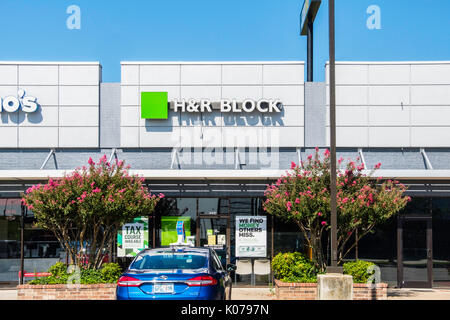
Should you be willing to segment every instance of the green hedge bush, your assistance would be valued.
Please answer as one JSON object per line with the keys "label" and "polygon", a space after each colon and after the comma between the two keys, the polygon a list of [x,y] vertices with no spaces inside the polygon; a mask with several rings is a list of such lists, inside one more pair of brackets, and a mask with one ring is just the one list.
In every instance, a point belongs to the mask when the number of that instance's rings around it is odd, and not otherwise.
{"label": "green hedge bush", "polygon": [[368,268],[373,265],[374,265],[374,263],[366,261],[360,260],[356,260],[358,261],[344,263],[343,266],[343,270],[344,274],[347,274],[353,276],[353,282],[356,283],[366,283],[368,279],[373,273],[374,272],[368,272]]}
{"label": "green hedge bush", "polygon": [[275,278],[284,282],[292,282],[309,283],[316,282],[317,280],[315,268],[313,263],[302,254],[298,252],[294,252],[292,253],[280,253],[275,256],[272,261],[272,268]]}
{"label": "green hedge bush", "polygon": [[[284,282],[291,282],[306,283],[317,282],[317,273],[314,267],[314,264],[301,253],[297,252],[291,253],[280,253],[275,256],[272,261],[272,268],[275,278]],[[354,283],[367,283],[367,281],[374,271],[368,272],[368,267],[375,265],[374,263],[361,260],[349,262],[343,264],[343,270],[344,274],[352,275]]]}
{"label": "green hedge bush", "polygon": [[[91,284],[116,283],[122,272],[121,268],[118,264],[114,263],[107,263],[103,264],[102,268],[97,270],[80,267],[80,284]],[[40,277],[33,280],[28,283],[34,285],[55,284],[65,284],[70,282],[75,283],[75,279],[68,280],[74,273],[67,273],[67,267],[63,262],[58,262],[50,267],[48,271],[52,275],[47,277]]]}

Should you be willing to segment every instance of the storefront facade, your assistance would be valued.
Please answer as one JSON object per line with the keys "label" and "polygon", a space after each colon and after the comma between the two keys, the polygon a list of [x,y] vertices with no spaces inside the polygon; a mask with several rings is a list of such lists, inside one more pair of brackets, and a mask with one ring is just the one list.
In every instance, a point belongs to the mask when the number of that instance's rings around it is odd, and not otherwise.
{"label": "storefront facade", "polygon": [[[294,227],[266,216],[261,207],[265,187],[284,173],[293,161],[297,163],[313,152],[315,147],[327,148],[329,131],[327,82],[304,83],[304,62],[122,62],[122,83],[102,83],[100,63],[0,62],[0,95],[2,102],[0,129],[0,282],[16,281],[18,269],[19,222],[21,214],[20,193],[33,184],[85,165],[89,157],[98,158],[105,154],[110,160],[120,159],[131,165],[132,172],[144,176],[152,192],[166,194],[150,221],[150,245],[165,245],[165,228],[175,216],[189,222],[189,233],[198,245],[214,245],[224,261],[231,262],[246,258],[236,254],[236,217],[265,217],[266,239],[264,257],[248,258],[254,265],[255,260],[269,259],[281,251],[305,251],[302,235]],[[446,234],[450,229],[450,163],[450,62],[343,62],[337,64],[337,135],[338,157],[355,159],[359,156],[369,169],[381,161],[383,167],[376,174],[385,178],[395,178],[407,184],[413,201],[399,219],[395,218],[360,242],[357,254],[360,259],[372,260],[380,266],[382,280],[398,286],[450,286],[450,243]],[[65,256],[54,239],[44,231],[32,228],[32,212],[25,212],[29,223],[25,223],[25,270],[40,271]],[[270,277],[256,277],[256,282],[266,283]],[[238,281],[249,282],[243,275]]]}

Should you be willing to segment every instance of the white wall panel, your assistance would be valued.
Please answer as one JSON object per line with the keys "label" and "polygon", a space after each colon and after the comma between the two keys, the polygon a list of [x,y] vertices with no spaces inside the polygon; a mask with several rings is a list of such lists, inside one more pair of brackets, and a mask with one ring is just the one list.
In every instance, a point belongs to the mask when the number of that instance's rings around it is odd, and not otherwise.
{"label": "white wall panel", "polygon": [[258,85],[262,85],[262,81],[263,77],[262,73],[263,67],[262,65],[222,65],[222,85],[248,85],[253,84]]}
{"label": "white wall panel", "polygon": [[371,147],[410,147],[410,127],[369,127],[369,143]]}
{"label": "white wall panel", "polygon": [[409,126],[410,120],[411,106],[369,106],[369,126]]}
{"label": "white wall panel", "polygon": [[37,102],[40,106],[44,107],[49,106],[58,106],[59,102],[58,86],[20,86],[20,90],[21,89],[25,90],[25,96],[32,96],[37,98]]}
{"label": "white wall panel", "polygon": [[[121,105],[124,106],[138,106],[140,103],[140,96],[139,87],[137,86],[121,86]],[[146,90],[141,90],[144,91]]]}
{"label": "white wall panel", "polygon": [[416,105],[450,105],[450,85],[428,85],[426,86],[415,86],[411,87],[411,104]]}
{"label": "white wall panel", "polygon": [[287,65],[279,64],[273,65],[267,64],[263,66],[263,80],[265,85],[300,85],[304,84],[304,65]]}
{"label": "white wall panel", "polygon": [[59,108],[55,106],[56,107],[45,107],[39,108],[37,112],[31,113],[25,113],[21,111],[19,113],[19,126],[30,126],[45,127],[49,126],[56,127],[58,126],[58,118]]}
{"label": "white wall panel", "polygon": [[93,147],[98,147],[98,141],[99,137],[98,132],[98,127],[59,127],[59,147],[64,148]]}
{"label": "white wall panel", "polygon": [[262,127],[222,127],[222,139],[223,147],[256,147],[260,145],[262,141]]}
{"label": "white wall panel", "polygon": [[8,96],[13,96],[17,97],[18,87],[16,86],[0,86],[0,97],[3,98],[7,97]]}
{"label": "white wall panel", "polygon": [[139,146],[139,127],[126,127],[122,126],[120,131],[121,137],[121,147],[128,148],[138,148]]}
{"label": "white wall panel", "polygon": [[99,123],[99,111],[98,107],[61,107],[59,110],[59,122],[60,126],[78,126],[82,127],[91,126],[98,127]]}
{"label": "white wall panel", "polygon": [[438,64],[434,65],[426,64],[422,65],[418,64],[419,65],[411,65],[411,84],[450,84],[450,64]]}
{"label": "white wall panel", "polygon": [[179,146],[180,142],[180,127],[139,127],[139,139],[141,148],[166,148],[175,147]]}
{"label": "white wall panel", "polygon": [[[364,86],[336,86],[336,105],[354,105],[359,106],[368,104],[367,95],[368,91],[368,87]],[[327,105],[329,105],[329,87],[327,87]]]}
{"label": "white wall panel", "polygon": [[58,85],[58,65],[44,65],[40,66],[26,65],[19,65],[19,85]]}
{"label": "white wall panel", "polygon": [[304,105],[304,86],[286,86],[288,85],[281,86],[276,85],[272,86],[263,86],[263,97],[266,99],[280,99],[283,105]]}
{"label": "white wall panel", "polygon": [[415,127],[411,129],[411,147],[450,147],[450,127]]}
{"label": "white wall panel", "polygon": [[19,148],[53,148],[58,147],[58,127],[19,127]]}
{"label": "white wall panel", "polygon": [[62,86],[59,88],[60,92],[60,105],[77,106],[83,105],[90,106],[99,106],[99,86]]}
{"label": "white wall panel", "polygon": [[[369,145],[368,138],[368,127],[336,127],[336,145],[339,147],[366,147]],[[326,142],[328,146],[330,143],[330,127],[327,126],[326,131]]]}
{"label": "white wall panel", "polygon": [[304,147],[304,127],[263,127],[261,133],[261,145],[264,147],[277,147],[281,148],[286,147]]}
{"label": "white wall panel", "polygon": [[139,79],[140,72],[139,71],[139,65],[122,65],[121,68],[121,84],[124,85],[139,85],[140,80]]}
{"label": "white wall panel", "polygon": [[6,127],[2,125],[1,127],[0,125],[0,147],[3,148],[16,148],[18,145],[18,130],[16,126],[12,127]]}
{"label": "white wall panel", "polygon": [[[366,85],[368,82],[368,65],[336,65],[336,85]],[[329,84],[329,75],[327,72],[327,76],[326,80]]]}
{"label": "white wall panel", "polygon": [[371,105],[402,105],[400,104],[406,105],[410,103],[410,90],[409,86],[369,86],[369,99],[368,104]]}
{"label": "white wall panel", "polygon": [[180,85],[180,65],[140,65],[140,85]]}
{"label": "white wall panel", "polygon": [[372,85],[404,84],[408,85],[410,82],[410,65],[369,65],[369,84]]}
{"label": "white wall panel", "polygon": [[198,100],[203,99],[208,99],[212,102],[217,102],[221,100],[221,86],[181,86],[181,97],[187,100],[190,99],[194,99]]}
{"label": "white wall panel", "polygon": [[221,85],[221,65],[181,65],[181,85]]}
{"label": "white wall panel", "polygon": [[[336,106],[336,126],[363,126],[368,124],[368,106]],[[329,126],[330,124],[330,109],[331,108],[327,107],[326,116],[326,125]]]}
{"label": "white wall panel", "polygon": [[450,105],[448,106],[415,106],[411,107],[411,124],[414,126],[429,126],[446,125],[450,126]]}
{"label": "white wall panel", "polygon": [[239,101],[243,101],[245,99],[250,99],[259,100],[263,98],[263,90],[262,86],[223,86],[222,89],[222,98],[231,100],[235,99]]}
{"label": "white wall panel", "polygon": [[18,66],[14,65],[0,65],[0,85],[17,85],[18,81]]}
{"label": "white wall panel", "polygon": [[100,81],[100,71],[98,66],[75,66],[63,65],[59,67],[59,85],[98,85]]}
{"label": "white wall panel", "polygon": [[140,107],[136,106],[122,106],[121,109],[121,126],[139,126],[140,122]]}

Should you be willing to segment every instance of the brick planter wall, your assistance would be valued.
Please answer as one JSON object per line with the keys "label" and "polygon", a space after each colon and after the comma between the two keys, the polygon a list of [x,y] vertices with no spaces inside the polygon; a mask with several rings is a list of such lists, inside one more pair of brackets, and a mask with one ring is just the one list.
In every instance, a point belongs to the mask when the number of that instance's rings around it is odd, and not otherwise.
{"label": "brick planter wall", "polygon": [[[275,280],[276,298],[279,300],[317,300],[317,283],[288,283],[277,280]],[[353,283],[353,300],[387,300],[387,283],[378,283],[373,290],[368,284],[361,284]]]}
{"label": "brick planter wall", "polygon": [[363,283],[354,283],[353,286],[353,300],[387,300],[387,290],[388,284],[386,283],[378,283],[375,288],[372,289],[371,286]]}
{"label": "brick planter wall", "polygon": [[277,300],[316,300],[317,296],[317,283],[291,283],[283,282],[275,279],[276,294]]}
{"label": "brick planter wall", "polygon": [[53,285],[21,285],[17,286],[17,294],[18,300],[115,300],[116,284],[83,284],[71,287],[65,284],[57,284]]}

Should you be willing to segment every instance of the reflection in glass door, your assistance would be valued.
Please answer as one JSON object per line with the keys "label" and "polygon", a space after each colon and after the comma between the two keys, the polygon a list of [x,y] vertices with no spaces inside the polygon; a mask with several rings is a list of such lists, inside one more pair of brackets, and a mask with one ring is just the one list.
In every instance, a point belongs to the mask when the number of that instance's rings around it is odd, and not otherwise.
{"label": "reflection in glass door", "polygon": [[398,261],[399,265],[399,287],[431,288],[432,284],[432,251],[431,253],[432,244],[431,217],[404,216],[399,218],[399,248],[399,257]]}
{"label": "reflection in glass door", "polygon": [[204,217],[199,219],[198,232],[199,246],[204,247],[210,247],[215,250],[221,261],[223,267],[225,268],[229,261],[229,251],[230,247],[229,243],[230,239],[229,226],[229,218],[221,218],[217,217],[211,218],[206,218]]}

